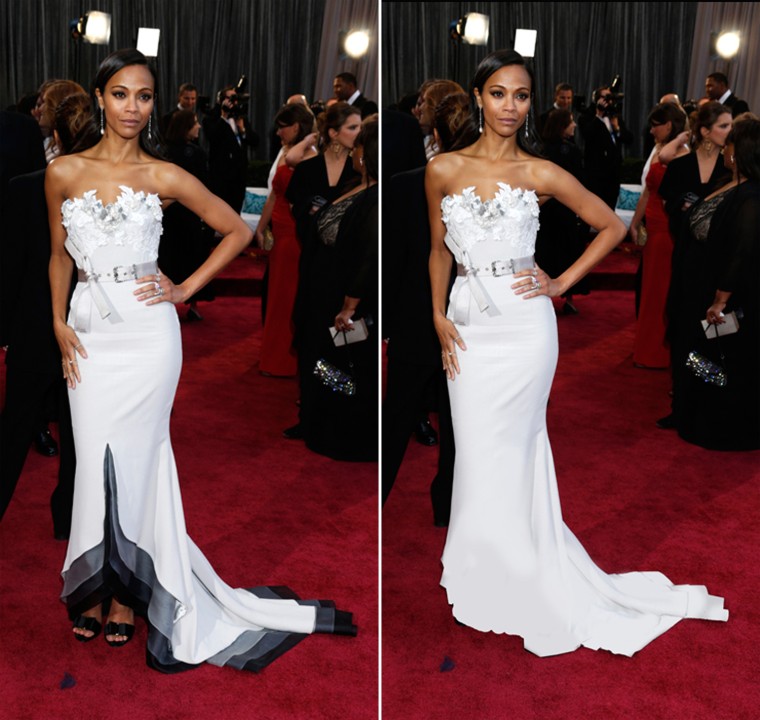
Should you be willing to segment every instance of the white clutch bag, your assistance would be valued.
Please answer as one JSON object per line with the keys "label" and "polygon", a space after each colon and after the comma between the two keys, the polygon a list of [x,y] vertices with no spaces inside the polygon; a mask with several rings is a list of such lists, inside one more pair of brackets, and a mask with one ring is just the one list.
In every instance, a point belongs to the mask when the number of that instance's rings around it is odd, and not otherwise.
{"label": "white clutch bag", "polygon": [[739,323],[737,317],[736,312],[731,312],[723,316],[725,321],[723,324],[711,324],[704,320],[701,321],[705,335],[709,339],[714,339],[721,336],[729,335],[735,333],[739,330]]}
{"label": "white clutch bag", "polygon": [[330,326],[328,329],[336,347],[363,341],[368,338],[368,331],[366,322],[362,317],[354,321],[350,321],[353,329],[346,331],[338,331],[334,326]]}

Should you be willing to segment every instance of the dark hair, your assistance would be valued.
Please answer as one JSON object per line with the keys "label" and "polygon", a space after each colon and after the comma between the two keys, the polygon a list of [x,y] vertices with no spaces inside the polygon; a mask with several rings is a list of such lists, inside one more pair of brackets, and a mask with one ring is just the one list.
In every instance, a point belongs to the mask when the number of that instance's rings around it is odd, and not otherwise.
{"label": "dark hair", "polygon": [[744,113],[734,119],[733,128],[727,140],[734,144],[734,153],[735,163],[739,174],[743,177],[756,182],[760,182],[760,119],[752,113]]}
{"label": "dark hair", "polygon": [[329,134],[329,130],[339,131],[348,118],[352,115],[361,115],[361,111],[357,107],[341,101],[333,104],[326,111],[320,128],[325,146],[329,145],[331,141]]}
{"label": "dark hair", "polygon": [[334,79],[340,79],[349,84],[356,86],[357,84],[357,79],[355,75],[349,72],[343,72],[336,75]]}
{"label": "dark hair", "polygon": [[165,134],[165,139],[168,145],[183,145],[187,143],[187,136],[189,132],[195,125],[197,121],[197,117],[195,111],[191,110],[181,110],[173,113]]}
{"label": "dark hair", "polygon": [[435,107],[433,126],[438,133],[442,152],[449,152],[469,146],[477,140],[478,135],[472,123],[472,114],[469,96],[463,92],[457,92],[446,95]]}
{"label": "dark hair", "polygon": [[716,101],[711,101],[704,104],[697,112],[696,121],[692,130],[694,138],[694,142],[695,146],[699,146],[703,140],[701,130],[703,127],[709,131],[721,115],[726,114],[731,114],[730,109]]}
{"label": "dark hair", "polygon": [[[529,76],[531,83],[530,97],[531,101],[531,107],[525,121],[524,125],[520,127],[517,133],[517,143],[520,148],[529,154],[541,158],[541,145],[536,130],[535,120],[530,122],[533,112],[532,106],[536,104],[535,91],[535,83],[532,70],[527,66],[523,57],[514,50],[497,50],[484,58],[479,65],[471,84],[471,89],[473,108],[473,123],[479,115],[477,104],[474,97],[474,92],[476,88],[481,95],[486,82],[492,74],[504,67],[515,65],[522,66]],[[527,139],[525,135],[525,129],[527,125]]]}
{"label": "dark hair", "polygon": [[226,85],[218,91],[216,96],[217,104],[221,105],[224,99],[224,94],[230,90],[235,90],[236,86],[234,85]]}
{"label": "dark hair", "polygon": [[85,91],[70,95],[62,100],[55,109],[53,129],[57,132],[62,155],[80,152],[93,146],[99,141],[100,137],[94,118],[90,96]]}
{"label": "dark hair", "polygon": [[573,92],[573,86],[568,83],[564,82],[556,85],[554,91],[555,98],[560,92],[569,91]]}
{"label": "dark hair", "polygon": [[707,76],[707,79],[712,79],[728,87],[729,82],[727,77],[724,73],[718,72],[713,72]]}
{"label": "dark hair", "polygon": [[606,90],[609,90],[609,86],[604,85],[594,89],[592,93],[592,103],[595,104],[599,101],[601,97],[601,93]]}
{"label": "dark hair", "polygon": [[178,96],[186,92],[197,92],[197,87],[193,84],[188,82],[180,85],[178,92]]}
{"label": "dark hair", "polygon": [[687,122],[687,117],[684,111],[676,105],[672,103],[659,103],[653,108],[648,117],[647,124],[662,124],[671,123],[671,130],[665,142],[671,141],[685,129]]}
{"label": "dark hair", "polygon": [[310,133],[314,131],[314,117],[310,110],[300,103],[295,103],[282,106],[274,118],[274,124],[279,127],[289,126],[298,122],[299,129],[296,137],[293,142],[294,144],[299,142]]}
{"label": "dark hair", "polygon": [[542,138],[545,143],[558,144],[563,141],[563,131],[570,125],[573,120],[573,115],[568,109],[556,109],[551,110],[544,124],[542,131]]}
{"label": "dark hair", "polygon": [[364,151],[364,163],[369,179],[377,180],[379,175],[378,170],[378,114],[372,114],[363,120],[361,130],[355,141],[355,146],[361,146]]}
{"label": "dark hair", "polygon": [[156,103],[158,82],[156,71],[148,62],[145,56],[136,49],[121,49],[112,53],[104,59],[99,68],[94,81],[94,86],[103,96],[108,81],[118,72],[126,67],[138,65],[145,66],[151,74],[154,84],[153,94],[154,98],[154,104],[150,124],[153,129],[149,134],[148,125],[142,130],[139,140],[140,146],[144,151],[153,157],[160,159],[164,159],[159,147],[157,137],[159,122]]}

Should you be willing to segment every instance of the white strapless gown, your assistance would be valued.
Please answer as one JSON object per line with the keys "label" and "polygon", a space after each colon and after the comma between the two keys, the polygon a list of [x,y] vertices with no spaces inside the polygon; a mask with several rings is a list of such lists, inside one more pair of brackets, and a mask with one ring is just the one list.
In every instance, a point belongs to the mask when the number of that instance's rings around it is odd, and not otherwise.
{"label": "white strapless gown", "polygon": [[[546,423],[546,407],[557,360],[557,328],[552,302],[546,295],[525,301],[510,288],[513,280],[508,261],[517,259],[516,268],[531,267],[539,210],[535,193],[501,185],[494,199],[482,203],[471,188],[442,200],[442,216],[447,228],[446,243],[460,267],[452,292],[448,311],[468,349],[458,352],[461,373],[449,385],[456,449],[451,517],[442,562],[444,567],[442,581],[457,620],[476,629],[522,636],[525,648],[542,657],[568,652],[582,646],[630,656],[683,618],[727,620],[722,598],[711,596],[703,586],[675,586],[659,571],[608,575],[598,568],[563,521]],[[495,262],[498,275],[486,274]]]}
{"label": "white strapless gown", "polygon": [[77,331],[89,357],[79,362],[82,381],[70,394],[77,464],[71,534],[62,574],[64,581],[62,596],[72,618],[114,594],[134,608],[148,623],[148,664],[164,672],[176,672],[205,661],[252,670],[260,669],[312,632],[356,633],[349,614],[335,610],[330,602],[300,600],[285,587],[259,587],[248,590],[230,588],[218,576],[186,532],[180,491],[169,431],[170,414],[182,364],[180,331],[175,307],[168,302],[149,306],[135,300],[135,281],[112,282],[113,268],[123,275],[133,265],[138,265],[138,277],[150,273],[145,264],[156,263],[162,215],[158,197],[124,187],[116,202],[104,206],[93,191],[62,203],[62,218],[68,233],[66,247],[80,269],[88,272],[88,282],[79,281],[73,296],[69,322]]}

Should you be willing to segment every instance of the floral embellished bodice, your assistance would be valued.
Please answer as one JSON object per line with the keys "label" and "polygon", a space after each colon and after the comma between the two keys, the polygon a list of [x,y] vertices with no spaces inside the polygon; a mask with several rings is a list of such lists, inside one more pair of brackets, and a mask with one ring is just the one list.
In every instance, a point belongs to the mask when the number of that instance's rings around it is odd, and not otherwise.
{"label": "floral embellished bodice", "polygon": [[474,192],[474,187],[465,188],[461,193],[444,197],[441,203],[442,219],[447,229],[445,241],[458,263],[465,266],[483,266],[496,260],[505,260],[533,255],[536,235],[539,227],[539,208],[537,196],[533,190],[515,189],[500,181],[495,197],[484,201]]}
{"label": "floral embellished bodice", "polygon": [[[448,315],[457,325],[468,325],[473,317],[494,319],[501,316],[500,302],[493,297],[501,298],[506,293],[514,297],[504,276],[510,278],[515,271],[532,267],[536,236],[539,226],[539,208],[537,195],[533,190],[515,189],[500,181],[495,197],[484,201],[476,194],[473,187],[466,188],[460,193],[444,197],[441,203],[442,218],[447,230],[445,242],[459,265],[457,278],[450,295]],[[479,312],[471,311],[474,306]]]}
{"label": "floral embellished bodice", "polygon": [[159,242],[162,231],[162,218],[161,201],[157,195],[134,190],[126,186],[120,186],[121,193],[114,202],[104,205],[96,195],[96,190],[90,190],[81,197],[64,200],[62,207],[62,223],[67,231],[66,248],[81,270],[91,265],[96,268],[147,262],[157,259]]}

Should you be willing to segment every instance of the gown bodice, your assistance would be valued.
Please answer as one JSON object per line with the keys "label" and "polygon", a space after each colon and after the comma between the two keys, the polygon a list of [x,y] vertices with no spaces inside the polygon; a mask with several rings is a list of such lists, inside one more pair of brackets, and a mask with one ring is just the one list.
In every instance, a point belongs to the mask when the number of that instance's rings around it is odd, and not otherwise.
{"label": "gown bodice", "polygon": [[[444,241],[458,263],[458,276],[451,291],[448,315],[455,324],[466,325],[473,321],[484,321],[486,317],[498,317],[502,315],[501,308],[511,305],[517,298],[505,280],[517,271],[532,268],[536,237],[539,227],[539,206],[535,191],[515,188],[500,182],[493,198],[483,201],[474,191],[474,187],[465,188],[461,193],[445,196],[441,202],[442,220],[447,230]],[[471,305],[480,312],[471,312]]]}
{"label": "gown bodice", "polygon": [[493,198],[483,201],[474,191],[474,187],[465,188],[461,193],[444,197],[441,203],[442,219],[447,229],[445,242],[459,264],[465,267],[482,267],[494,261],[530,256],[534,254],[536,236],[539,226],[539,210],[538,199],[534,191],[515,188],[500,182],[498,190]]}
{"label": "gown bodice", "polygon": [[95,268],[100,268],[154,261],[157,257],[160,237],[162,233],[162,217],[161,202],[158,195],[134,190],[126,186],[119,186],[121,191],[115,201],[105,205],[96,195],[97,190],[90,190],[81,197],[66,199],[61,206],[62,221],[68,236],[64,245],[80,269],[89,270],[88,264]]}

